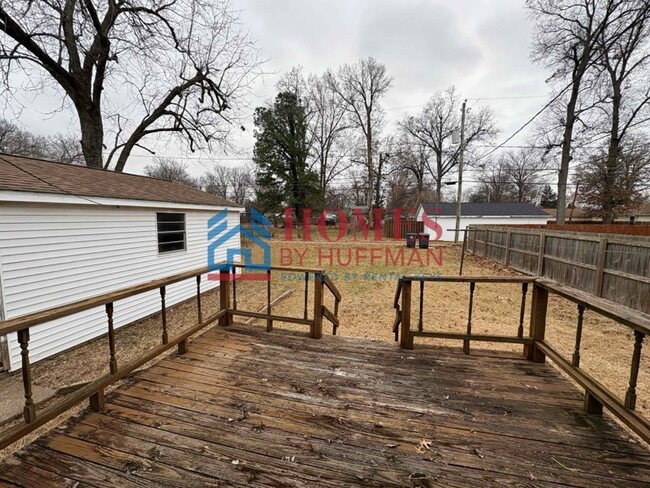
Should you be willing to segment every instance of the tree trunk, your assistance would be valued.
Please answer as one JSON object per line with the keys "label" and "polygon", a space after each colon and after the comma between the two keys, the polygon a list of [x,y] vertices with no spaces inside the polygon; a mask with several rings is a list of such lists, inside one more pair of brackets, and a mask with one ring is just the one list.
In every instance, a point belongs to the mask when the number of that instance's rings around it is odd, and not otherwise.
{"label": "tree trunk", "polygon": [[602,196],[603,204],[603,224],[611,224],[614,220],[614,189],[616,182],[616,173],[618,162],[619,148],[620,142],[619,137],[620,109],[622,96],[621,91],[621,83],[613,80],[612,115],[612,123],[610,133],[610,141],[608,151],[606,166],[606,172]]}
{"label": "tree trunk", "polygon": [[101,109],[91,103],[85,103],[81,109],[78,106],[77,113],[78,111],[81,133],[81,146],[85,162],[88,167],[99,168],[103,168],[103,138],[104,136]]}
{"label": "tree trunk", "polygon": [[566,112],[566,123],[563,135],[561,162],[558,178],[558,195],[556,224],[565,224],[565,222],[567,184],[571,153],[572,139],[575,120],[575,113],[580,87],[580,79],[574,79],[571,95]]}

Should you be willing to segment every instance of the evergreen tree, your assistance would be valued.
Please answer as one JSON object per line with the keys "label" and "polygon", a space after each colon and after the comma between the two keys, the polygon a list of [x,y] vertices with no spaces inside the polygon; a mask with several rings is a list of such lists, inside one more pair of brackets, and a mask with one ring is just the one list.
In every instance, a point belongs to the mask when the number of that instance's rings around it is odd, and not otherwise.
{"label": "evergreen tree", "polygon": [[542,190],[541,195],[540,206],[543,208],[557,208],[558,202],[558,197],[556,192],[552,188],[549,184],[546,184]]}
{"label": "evergreen tree", "polygon": [[280,212],[283,206],[292,207],[298,220],[302,219],[303,208],[318,210],[322,207],[323,196],[319,186],[319,175],[310,169],[308,162],[310,150],[307,109],[296,94],[287,91],[278,93],[272,106],[266,107],[258,107],[255,114],[256,140],[253,159],[258,168],[256,183],[256,193],[259,209],[263,212]]}

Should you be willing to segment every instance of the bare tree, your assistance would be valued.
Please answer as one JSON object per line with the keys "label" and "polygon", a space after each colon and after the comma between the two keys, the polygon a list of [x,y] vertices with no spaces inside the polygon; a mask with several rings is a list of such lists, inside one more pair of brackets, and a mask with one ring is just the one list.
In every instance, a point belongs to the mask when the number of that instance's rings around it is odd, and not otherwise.
{"label": "bare tree", "polygon": [[187,170],[187,165],[181,162],[171,158],[156,158],[154,163],[145,166],[144,173],[149,177],[182,183],[192,187],[198,188],[199,186],[198,181],[189,174]]}
{"label": "bare tree", "polygon": [[531,17],[536,21],[532,55],[534,60],[553,70],[551,80],[560,80],[568,84],[558,95],[568,91],[568,97],[557,97],[563,105],[564,111],[561,145],[562,152],[558,177],[558,203],[557,222],[562,225],[565,221],[566,196],[569,166],[572,158],[572,147],[574,128],[578,118],[577,108],[582,88],[583,79],[598,55],[596,47],[602,31],[611,20],[617,5],[626,0],[526,0]]}
{"label": "bare tree", "polygon": [[[416,143],[432,153],[434,160],[433,164],[428,164],[428,169],[435,183],[437,198],[440,199],[443,178],[453,170],[458,165],[458,153],[459,147],[452,145],[452,134],[460,128],[461,108],[461,100],[453,86],[444,91],[436,92],[430,99],[419,114],[406,117],[400,124],[401,131],[412,139]],[[477,141],[491,141],[498,133],[494,113],[489,107],[482,107],[477,110],[469,112],[466,117],[465,134],[465,150]]]}
{"label": "bare tree", "polygon": [[343,99],[333,91],[331,85],[327,80],[327,75],[321,76],[311,75],[308,80],[308,96],[312,114],[310,122],[310,129],[312,137],[312,148],[321,188],[326,191],[332,180],[349,169],[351,165],[349,154],[349,148],[342,139],[351,126],[347,108]]}
{"label": "bare tree", "polygon": [[609,144],[605,168],[606,172],[603,191],[603,223],[613,223],[615,206],[622,196],[617,194],[618,181],[620,172],[619,159],[621,148],[637,123],[645,116],[645,121],[650,120],[650,86],[647,81],[650,75],[650,3],[646,0],[629,0],[619,7],[620,14],[601,31],[598,46],[599,58],[598,65],[602,68],[607,80],[608,104],[605,109],[606,119],[610,122],[609,133]]}
{"label": "bare tree", "polygon": [[330,71],[326,75],[327,82],[332,91],[338,95],[343,102],[354,126],[363,134],[365,141],[365,163],[368,183],[366,192],[366,200],[370,209],[379,204],[373,200],[376,196],[377,167],[380,162],[374,156],[375,140],[378,136],[382,121],[382,113],[380,105],[381,98],[386,94],[392,83],[392,77],[388,75],[385,65],[379,63],[376,59],[369,57],[353,65],[346,64],[340,68],[336,74]]}
{"label": "bare tree", "polygon": [[540,173],[546,169],[547,164],[539,150],[528,148],[523,148],[516,151],[511,150],[504,153],[503,157],[500,161],[504,166],[506,176],[511,185],[512,199],[518,202],[534,202],[538,200],[541,189],[540,185],[541,181]]}
{"label": "bare tree", "polygon": [[612,221],[617,216],[637,208],[644,203],[646,194],[650,187],[650,144],[633,138],[620,148],[619,160],[614,170],[613,187],[611,182],[612,178],[612,171],[609,165],[609,155],[607,149],[592,157],[584,163],[578,176],[579,180],[578,201],[594,215],[599,215],[605,218],[605,211],[609,212]]}
{"label": "bare tree", "polygon": [[81,147],[78,140],[74,137],[61,134],[50,136],[37,135],[22,129],[16,124],[0,119],[0,152],[28,157],[47,159],[54,161],[72,164],[83,164],[83,156],[81,152]]}
{"label": "bare tree", "polygon": [[205,173],[200,179],[202,189],[207,192],[218,196],[225,199],[228,198],[229,184],[229,176],[228,172],[229,168],[225,166],[217,164],[214,164],[212,170]]}
{"label": "bare tree", "polygon": [[[258,63],[249,36],[238,31],[236,13],[231,10],[227,0],[204,1],[200,0],[108,0],[104,2],[85,0],[0,0],[0,67],[4,75],[4,82],[11,93],[11,75],[23,71],[25,79],[39,87],[50,84],[63,92],[78,115],[81,133],[81,144],[86,164],[93,167],[113,167],[117,171],[123,170],[133,149],[150,136],[163,134],[176,135],[193,150],[204,144],[209,147],[214,141],[223,142],[228,128],[228,110],[237,106],[237,97]],[[112,147],[105,162],[102,153],[111,134]]]}
{"label": "bare tree", "polygon": [[475,202],[498,202],[511,201],[514,187],[509,177],[507,165],[502,155],[497,161],[491,161],[485,165],[482,171],[480,171],[477,177],[477,185],[470,197],[470,201]]}

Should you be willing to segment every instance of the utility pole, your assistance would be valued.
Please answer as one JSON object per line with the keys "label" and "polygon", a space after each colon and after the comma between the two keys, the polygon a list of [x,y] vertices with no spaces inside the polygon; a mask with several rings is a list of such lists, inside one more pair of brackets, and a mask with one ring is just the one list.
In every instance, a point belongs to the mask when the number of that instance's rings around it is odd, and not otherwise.
{"label": "utility pole", "polygon": [[465,129],[466,108],[467,100],[464,100],[461,111],[461,121],[460,138],[458,174],[457,191],[456,218],[455,233],[454,242],[459,243],[459,238],[461,219],[462,182],[464,155]]}

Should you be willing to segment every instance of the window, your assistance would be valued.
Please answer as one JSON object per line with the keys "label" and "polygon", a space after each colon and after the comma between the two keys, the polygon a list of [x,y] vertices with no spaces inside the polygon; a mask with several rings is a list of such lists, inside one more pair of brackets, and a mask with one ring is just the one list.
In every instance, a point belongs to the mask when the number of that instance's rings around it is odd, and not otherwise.
{"label": "window", "polygon": [[185,214],[179,213],[157,213],[157,225],[158,249],[159,253],[164,253],[186,249],[186,237]]}

